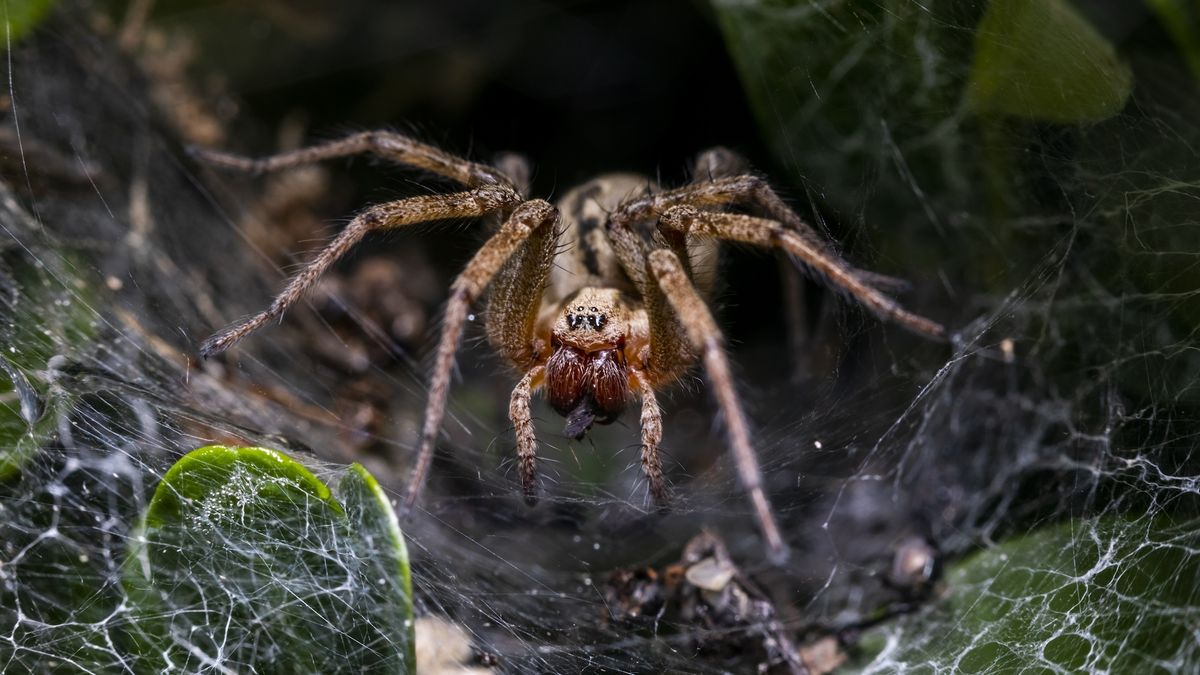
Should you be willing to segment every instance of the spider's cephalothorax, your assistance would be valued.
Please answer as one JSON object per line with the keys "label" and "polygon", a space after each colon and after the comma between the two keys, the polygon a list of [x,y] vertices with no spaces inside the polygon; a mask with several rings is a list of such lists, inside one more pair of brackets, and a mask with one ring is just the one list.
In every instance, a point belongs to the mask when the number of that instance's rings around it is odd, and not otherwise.
{"label": "spider's cephalothorax", "polygon": [[632,401],[640,399],[642,466],[655,502],[666,504],[667,491],[658,449],[663,419],[654,394],[701,361],[721,410],[737,470],[770,553],[778,560],[787,550],[768,500],[717,325],[706,302],[713,285],[712,255],[722,240],[782,250],[796,259],[802,269],[840,290],[877,315],[928,337],[943,338],[943,326],[904,310],[881,290],[889,279],[851,267],[760,178],[746,173],[738,157],[720,148],[700,154],[692,184],[664,191],[645,178],[627,174],[604,175],[569,192],[556,206],[527,196],[528,165],[514,155],[503,156],[494,166],[471,162],[396,133],[366,132],[337,141],[258,160],[200,150],[209,162],[249,171],[274,170],[357,153],[371,153],[454,180],[465,187],[465,191],[420,196],[374,206],[359,214],[322,252],[295,275],[269,308],[217,334],[201,345],[202,355],[216,354],[283,313],[340,257],[370,232],[438,220],[499,216],[502,222],[452,285],[430,383],[428,402],[406,504],[411,508],[428,471],[444,413],[453,360],[472,303],[488,294],[487,329],[490,344],[522,374],[511,396],[509,412],[517,442],[518,468],[527,502],[537,500],[536,441],[530,404],[533,391],[543,388],[550,405],[567,419],[566,435],[580,439],[593,424],[612,423]]}

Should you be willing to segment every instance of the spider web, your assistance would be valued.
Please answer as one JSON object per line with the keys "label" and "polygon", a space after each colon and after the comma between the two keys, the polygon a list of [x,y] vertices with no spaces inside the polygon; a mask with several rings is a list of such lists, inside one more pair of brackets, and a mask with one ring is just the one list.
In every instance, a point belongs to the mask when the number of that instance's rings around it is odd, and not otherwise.
{"label": "spider web", "polygon": [[[1194,127],[1178,124],[1196,109],[1194,15],[1169,2],[1136,9],[1116,3],[999,1],[988,3],[885,3],[831,8],[820,3],[724,3],[723,26],[764,124],[804,171],[843,184],[866,184],[870,195],[833,196],[840,207],[886,227],[882,254],[927,261],[960,286],[947,288],[970,321],[959,331],[960,349],[877,441],[838,493],[831,515],[846,517],[860,508],[845,495],[856,490],[883,491],[922,520],[921,530],[952,557],[985,547],[948,569],[946,593],[931,607],[884,630],[888,645],[866,669],[871,672],[1012,670],[1171,671],[1195,668],[1195,645],[1180,635],[1196,617],[1196,518],[1193,375],[1196,160]],[[847,602],[834,578],[815,601],[829,608]]]}
{"label": "spider web", "polygon": [[[813,373],[801,386],[782,380],[775,352],[734,347],[765,475],[794,555],[784,568],[768,567],[700,379],[668,398],[665,447],[677,497],[669,515],[648,509],[633,427],[618,424],[571,445],[546,407],[538,412],[547,498],[532,511],[520,502],[504,415],[511,381],[473,333],[465,342],[440,459],[418,510],[406,524],[418,613],[449,617],[507,672],[742,672],[751,666],[737,655],[709,653],[722,638],[748,649],[739,629],[703,631],[668,617],[654,624],[612,621],[604,585],[612,570],[667,565],[702,527],[721,533],[739,564],[776,600],[776,612],[799,640],[832,633],[860,652],[858,665],[875,673],[920,666],[931,671],[997,667],[1186,669],[1195,665],[1197,514],[1195,434],[1197,175],[1195,73],[1141,57],[1134,100],[1111,119],[1085,127],[1048,124],[970,130],[992,138],[1004,175],[971,174],[967,110],[943,98],[946,78],[971,63],[944,34],[973,35],[983,10],[866,12],[853,27],[821,4],[729,3],[722,15],[732,46],[754,18],[779,26],[806,25],[810,69],[789,90],[776,80],[777,54],[737,53],[750,92],[791,166],[829,185],[869,185],[864,194],[818,195],[856,223],[846,241],[878,247],[861,255],[940,275],[943,287],[921,286],[904,300],[913,309],[946,305],[936,316],[958,330],[951,348],[924,343],[847,312],[833,312],[836,343],[814,337]],[[258,308],[280,281],[277,266],[227,204],[250,204],[254,191],[226,188],[190,163],[148,93],[149,85],[110,44],[72,20],[9,47],[8,163],[1,198],[6,369],[15,384],[3,400],[22,442],[13,446],[18,469],[0,485],[0,664],[4,672],[141,672],[146,664],[122,645],[129,607],[120,582],[128,536],[157,481],[180,455],[213,441],[255,443],[293,453],[320,474],[363,460],[395,494],[404,480],[425,395],[420,359],[371,333],[376,348],[403,356],[392,367],[368,366],[390,397],[386,422],[365,432],[340,415],[337,369],[314,357],[304,330],[332,332],[323,315],[271,328],[225,362],[198,363],[194,346],[217,326]],[[888,576],[898,545],[915,537],[930,542],[950,562],[944,588],[928,597]],[[282,530],[263,533],[296,555],[338,548],[338,542]],[[954,604],[995,602],[995,619],[968,633]],[[940,114],[916,124],[895,100],[916,100]],[[887,65],[912,59],[922,77],[889,81]],[[793,110],[781,101],[807,87],[824,102]],[[327,591],[326,579],[296,588],[301,603]],[[375,455],[364,460],[347,440],[365,434]],[[822,141],[805,146],[792,135],[798,126]],[[223,574],[248,578],[254,567],[232,564]],[[1013,632],[1006,613],[1037,629]],[[948,644],[962,655],[946,661],[937,651]],[[1159,630],[1156,645],[1133,637]]]}

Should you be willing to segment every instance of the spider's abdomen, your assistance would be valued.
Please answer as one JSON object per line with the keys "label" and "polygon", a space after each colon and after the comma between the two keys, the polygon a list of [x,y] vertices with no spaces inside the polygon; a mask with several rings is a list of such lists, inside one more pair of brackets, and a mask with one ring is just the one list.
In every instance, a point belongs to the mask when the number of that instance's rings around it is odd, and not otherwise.
{"label": "spider's abdomen", "polygon": [[607,217],[629,198],[641,196],[657,190],[657,186],[648,178],[633,174],[610,174],[598,177],[573,189],[558,201],[562,227],[558,238],[559,248],[546,290],[546,304],[554,305],[587,286],[617,288],[627,292],[635,291],[635,286],[621,266],[604,230]]}

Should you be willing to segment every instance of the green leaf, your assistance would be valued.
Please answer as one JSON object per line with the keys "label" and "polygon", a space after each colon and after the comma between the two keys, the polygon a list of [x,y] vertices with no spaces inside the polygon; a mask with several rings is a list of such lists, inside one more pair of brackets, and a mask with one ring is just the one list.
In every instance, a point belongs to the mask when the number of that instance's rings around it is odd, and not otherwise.
{"label": "green leaf", "polygon": [[18,474],[22,465],[35,454],[40,446],[39,440],[52,430],[53,416],[41,415],[39,396],[23,372],[10,363],[7,358],[0,354],[0,482],[7,480]]}
{"label": "green leaf", "polygon": [[415,664],[415,642],[413,638],[413,614],[411,576],[407,549],[400,529],[398,520],[389,500],[375,479],[362,465],[356,463],[351,465],[339,485],[339,491],[350,523],[354,524],[358,536],[353,539],[359,559],[364,562],[366,579],[378,580],[376,584],[367,586],[370,602],[385,610],[371,613],[377,618],[370,626],[375,638],[406,642],[405,663]]}
{"label": "green leaf", "polygon": [[130,650],[146,670],[191,671],[215,661],[228,670],[244,672],[413,672],[412,604],[407,555],[393,512],[374,480],[361,466],[352,466],[339,485],[346,505],[335,499],[327,485],[296,461],[270,449],[210,446],[188,453],[164,475],[133,537],[124,568],[124,585],[131,601]]}
{"label": "green leaf", "polygon": [[[821,211],[806,215],[813,221],[831,220],[836,235],[838,222],[862,221],[871,229],[875,260],[904,261],[905,266],[932,270],[946,260],[928,234],[946,235],[945,221],[980,203],[979,185],[970,169],[978,158],[978,143],[959,120],[974,47],[972,29],[983,16],[978,4],[959,2],[919,3],[902,0],[871,2],[814,3],[803,0],[713,0],[714,10],[767,145],[774,153],[778,166],[792,173],[776,172],[772,179],[800,201],[805,186]],[[998,277],[991,259],[969,261],[967,268],[990,280]],[[880,266],[874,270],[913,279],[905,270]],[[957,240],[947,245],[961,254],[971,252]],[[853,257],[854,240],[839,236]]]}
{"label": "green leaf", "polygon": [[1174,41],[1182,56],[1195,76],[1200,78],[1200,5],[1192,0],[1146,0],[1147,6],[1157,15],[1160,22]]}
{"label": "green leaf", "polygon": [[[12,479],[19,475],[22,466],[36,455],[46,441],[54,436],[59,416],[57,407],[49,410],[31,424],[18,414],[6,402],[0,405],[0,444],[0,482]],[[0,395],[7,395],[12,392],[11,381],[0,374]],[[5,388],[6,383],[10,386]]]}
{"label": "green leaf", "polygon": [[69,409],[74,397],[49,383],[50,359],[57,355],[85,352],[93,342],[96,332],[96,321],[91,308],[93,297],[84,281],[75,272],[79,262],[69,257],[59,259],[46,255],[43,263],[34,262],[41,248],[32,253],[15,248],[0,255],[0,286],[13,289],[0,304],[0,313],[12,318],[0,327],[0,341],[8,348],[0,358],[0,482],[15,478],[22,468],[55,433],[58,419]]}
{"label": "green leaf", "polygon": [[1122,109],[1132,90],[1132,76],[1128,67],[1117,55],[1113,47],[1066,0],[991,0],[976,33],[976,48],[967,97],[976,111],[1044,121],[1068,123],[1101,121],[1115,115]]}
{"label": "green leaf", "polygon": [[7,38],[12,41],[18,40],[39,24],[45,17],[54,4],[54,0],[10,0],[4,3],[2,16],[6,24]]}
{"label": "green leaf", "polygon": [[1191,629],[1200,621],[1200,539],[1196,521],[1174,522],[1165,517],[1134,520],[1115,518],[1075,522],[1044,529],[975,554],[950,567],[945,577],[946,595],[924,611],[868,635],[863,644],[875,652],[871,662],[859,665],[860,672],[994,672],[1007,669],[1035,672],[1167,672],[1172,664],[1195,663],[1200,652]]}

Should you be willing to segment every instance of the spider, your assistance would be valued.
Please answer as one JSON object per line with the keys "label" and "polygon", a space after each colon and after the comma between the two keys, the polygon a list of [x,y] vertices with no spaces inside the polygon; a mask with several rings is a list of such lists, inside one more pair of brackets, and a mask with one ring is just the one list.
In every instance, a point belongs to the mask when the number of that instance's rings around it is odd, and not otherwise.
{"label": "spider", "polygon": [[[416,460],[403,509],[412,508],[428,473],[445,409],[453,362],[472,303],[487,296],[486,329],[490,345],[520,373],[509,404],[522,490],[529,505],[537,501],[536,439],[531,408],[532,392],[542,388],[551,406],[566,419],[565,435],[579,440],[595,424],[612,423],[633,400],[640,399],[641,463],[654,503],[665,507],[669,498],[659,451],[663,416],[655,392],[677,380],[700,360],[721,411],[736,468],[771,558],[782,561],[788,552],[768,498],[718,326],[706,301],[714,286],[714,267],[692,264],[726,240],[786,251],[806,271],[844,293],[876,315],[925,336],[941,340],[946,332],[938,323],[906,311],[882,291],[894,280],[850,266],[759,177],[746,172],[743,160],[721,147],[699,154],[693,182],[677,189],[662,189],[647,177],[622,173],[599,176],[570,191],[556,205],[529,197],[528,164],[517,155],[503,155],[492,165],[469,161],[396,132],[371,131],[257,160],[211,150],[194,150],[202,159],[214,165],[258,174],[345,156],[371,154],[461,183],[463,191],[414,197],[372,206],[357,215],[320,253],[297,272],[268,308],[207,338],[199,350],[205,358],[223,351],[293,306],[329,267],[371,232],[451,219],[490,217],[497,225],[452,284],[434,360]],[[757,214],[729,213],[731,206]]]}

